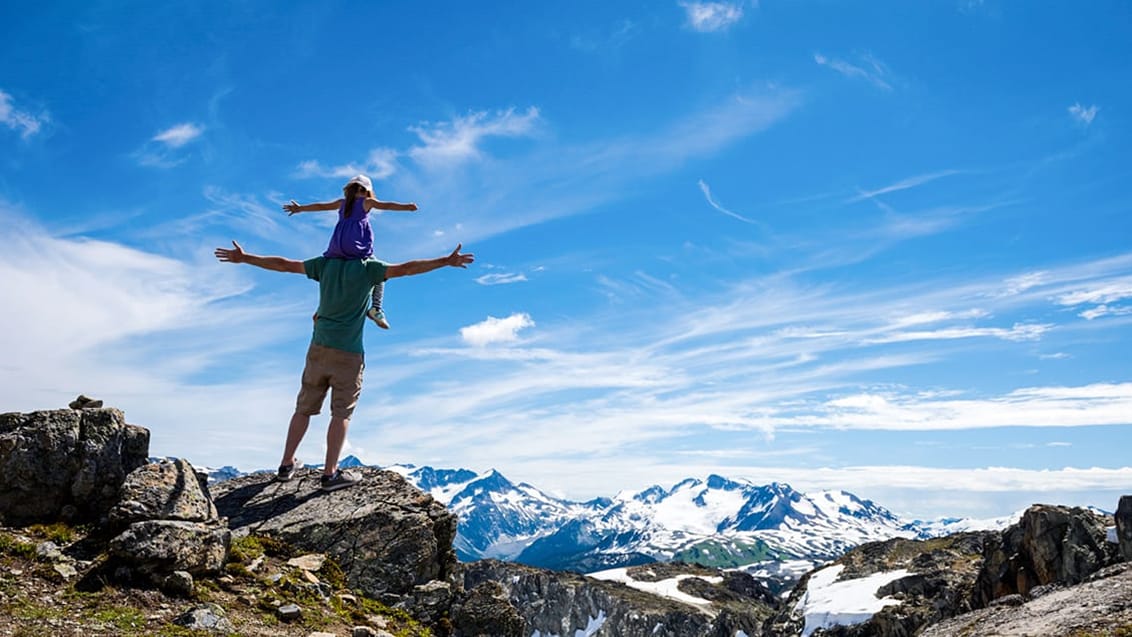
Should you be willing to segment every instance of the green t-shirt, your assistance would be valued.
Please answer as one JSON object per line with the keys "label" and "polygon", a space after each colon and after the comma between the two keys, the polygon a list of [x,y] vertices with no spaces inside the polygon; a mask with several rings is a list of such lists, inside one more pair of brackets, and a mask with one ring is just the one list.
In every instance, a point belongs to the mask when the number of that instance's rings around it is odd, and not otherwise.
{"label": "green t-shirt", "polygon": [[386,264],[374,259],[365,260],[328,258],[319,256],[303,262],[306,275],[320,284],[320,300],[311,343],[351,352],[364,353],[362,334],[367,310],[370,305],[373,286],[386,279]]}

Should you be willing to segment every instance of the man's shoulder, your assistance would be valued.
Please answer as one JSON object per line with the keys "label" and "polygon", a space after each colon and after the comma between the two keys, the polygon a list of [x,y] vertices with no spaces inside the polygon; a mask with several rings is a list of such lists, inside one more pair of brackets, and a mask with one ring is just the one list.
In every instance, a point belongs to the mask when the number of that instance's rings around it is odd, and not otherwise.
{"label": "man's shoulder", "polygon": [[370,258],[363,261],[363,263],[367,273],[375,283],[385,279],[388,264],[378,260]]}
{"label": "man's shoulder", "polygon": [[320,279],[322,274],[325,269],[326,257],[318,256],[303,261],[303,269],[307,277],[316,281]]}

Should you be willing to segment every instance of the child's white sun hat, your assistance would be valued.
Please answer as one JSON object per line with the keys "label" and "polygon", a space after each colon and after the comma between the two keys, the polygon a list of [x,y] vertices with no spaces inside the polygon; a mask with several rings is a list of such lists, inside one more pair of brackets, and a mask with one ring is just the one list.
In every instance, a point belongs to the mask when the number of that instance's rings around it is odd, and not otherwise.
{"label": "child's white sun hat", "polygon": [[362,185],[370,196],[374,197],[371,179],[364,175],[357,175],[349,180],[343,187],[343,191],[352,184],[357,184]]}

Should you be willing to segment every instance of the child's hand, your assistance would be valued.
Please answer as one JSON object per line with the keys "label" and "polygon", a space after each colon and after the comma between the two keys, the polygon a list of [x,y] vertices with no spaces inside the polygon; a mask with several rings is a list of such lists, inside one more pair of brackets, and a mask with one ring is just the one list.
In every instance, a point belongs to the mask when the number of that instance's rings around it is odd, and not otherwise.
{"label": "child's hand", "polygon": [[301,212],[301,205],[294,200],[290,200],[290,203],[282,206],[283,209],[289,212],[288,216],[292,216]]}
{"label": "child's hand", "polygon": [[410,202],[407,206],[408,211],[412,211],[414,212],[418,210],[417,204]]}

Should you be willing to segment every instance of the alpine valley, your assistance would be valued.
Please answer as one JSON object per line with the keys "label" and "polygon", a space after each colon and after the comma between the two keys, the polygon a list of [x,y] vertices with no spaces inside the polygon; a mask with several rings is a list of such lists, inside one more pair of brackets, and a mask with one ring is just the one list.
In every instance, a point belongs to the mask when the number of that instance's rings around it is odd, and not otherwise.
{"label": "alpine valley", "polygon": [[[716,567],[742,569],[781,591],[816,565],[837,558],[858,544],[897,537],[926,539],[961,531],[1004,528],[1018,519],[1016,515],[990,520],[948,519],[930,521],[904,520],[882,507],[844,491],[799,492],[782,483],[757,485],[712,474],[705,479],[688,478],[668,488],[658,485],[636,492],[625,492],[580,503],[553,497],[526,483],[515,484],[495,469],[480,473],[464,469],[438,469],[426,466],[394,465],[383,468],[400,474],[459,516],[456,554],[463,561],[493,558],[552,569],[586,573],[653,562],[681,561]],[[209,471],[210,481],[223,481],[243,474],[231,466]],[[339,464],[344,467],[363,465],[351,455]]]}

